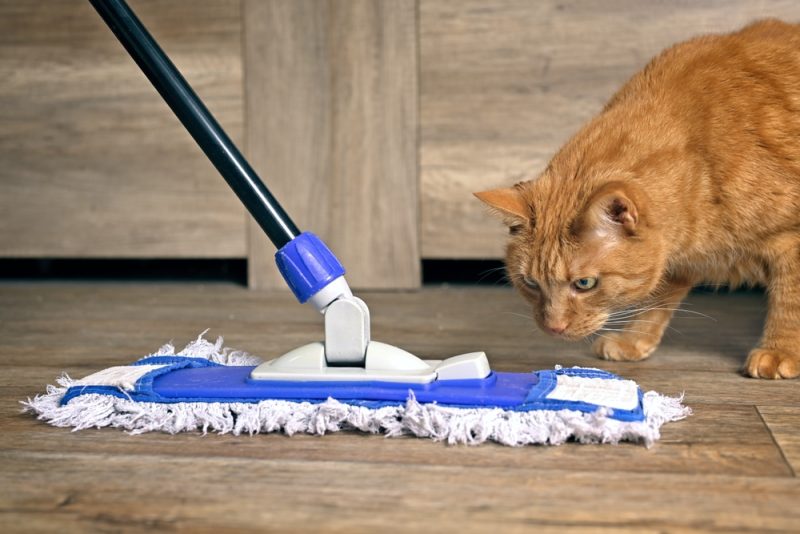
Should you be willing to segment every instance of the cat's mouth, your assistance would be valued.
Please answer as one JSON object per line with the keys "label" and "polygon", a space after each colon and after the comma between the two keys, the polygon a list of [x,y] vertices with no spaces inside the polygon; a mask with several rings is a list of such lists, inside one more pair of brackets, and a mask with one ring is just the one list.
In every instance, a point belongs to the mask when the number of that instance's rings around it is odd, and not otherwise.
{"label": "cat's mouth", "polygon": [[552,328],[542,327],[544,331],[555,338],[570,341],[580,341],[591,337],[595,335],[599,335],[605,329],[605,325],[607,318],[603,316],[602,320],[598,320],[586,323],[571,325],[564,329],[554,330]]}
{"label": "cat's mouth", "polygon": [[583,328],[577,329],[569,328],[562,331],[557,331],[547,328],[542,328],[546,333],[555,338],[567,341],[578,341],[587,338],[600,331],[601,327],[593,329],[587,329]]}
{"label": "cat's mouth", "polygon": [[599,311],[594,313],[573,315],[569,318],[554,319],[547,318],[538,313],[534,315],[535,324],[545,333],[555,338],[567,341],[578,341],[583,340],[600,333],[606,329],[606,324],[609,320],[609,314]]}

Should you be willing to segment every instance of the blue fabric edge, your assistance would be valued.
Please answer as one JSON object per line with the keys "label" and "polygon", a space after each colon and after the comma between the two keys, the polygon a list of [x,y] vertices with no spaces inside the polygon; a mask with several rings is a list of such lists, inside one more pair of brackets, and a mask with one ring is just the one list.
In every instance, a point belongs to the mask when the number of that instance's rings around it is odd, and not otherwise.
{"label": "blue fabric edge", "polygon": [[[88,394],[99,394],[113,396],[137,402],[152,402],[164,404],[193,403],[242,403],[253,404],[269,399],[233,398],[223,400],[208,398],[164,398],[153,390],[153,383],[156,377],[178,369],[219,366],[223,365],[201,358],[174,356],[151,356],[136,361],[130,366],[149,365],[165,365],[165,367],[150,371],[137,380],[134,391],[126,391],[113,386],[96,386],[86,385],[69,387],[59,403],[64,405],[77,396]],[[645,417],[643,407],[643,391],[637,386],[639,401],[636,409],[630,410],[614,409],[582,401],[565,401],[545,398],[556,387],[558,374],[588,378],[624,380],[621,376],[599,369],[574,367],[551,370],[534,371],[540,380],[532,387],[522,405],[503,408],[507,410],[517,412],[572,410],[587,413],[594,413],[599,409],[604,408],[608,409],[608,417],[625,422],[643,421]],[[348,399],[338,399],[345,404],[373,409],[392,406],[402,406],[406,402],[396,401],[383,401]],[[465,409],[493,409],[490,405],[451,405],[444,403],[432,403],[437,405]],[[274,399],[287,402],[319,404],[324,402],[328,399]]]}

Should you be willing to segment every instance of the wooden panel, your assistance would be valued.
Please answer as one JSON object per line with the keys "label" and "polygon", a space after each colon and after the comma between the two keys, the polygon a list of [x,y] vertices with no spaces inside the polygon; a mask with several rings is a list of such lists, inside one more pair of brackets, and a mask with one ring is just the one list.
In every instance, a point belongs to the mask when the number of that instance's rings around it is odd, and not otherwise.
{"label": "wooden panel", "polygon": [[420,10],[421,229],[422,255],[426,258],[501,257],[505,232],[469,193],[503,185],[535,176],[564,141],[601,108],[614,91],[662,48],[696,34],[735,29],[757,17],[774,16],[794,21],[800,20],[800,3],[790,0],[717,2],[713,0],[644,2],[625,0],[594,2],[590,0],[545,1],[511,0],[420,0]]}
{"label": "wooden panel", "polygon": [[[791,406],[758,406],[758,410],[768,427],[777,444],[781,449],[786,459],[792,467],[795,474],[800,473],[800,406],[793,402]],[[786,400],[791,403],[791,399]]]}
{"label": "wooden panel", "polygon": [[[36,2],[0,0],[0,251],[2,257],[244,257],[246,253],[244,209],[88,2],[71,0]],[[136,0],[130,4],[236,142],[242,139],[241,11],[239,0],[174,1]]]}
{"label": "wooden panel", "polygon": [[[532,454],[494,444],[485,445],[486,451],[473,448],[448,447],[417,439],[388,440],[384,443],[366,441],[365,436],[347,432],[330,440],[323,446],[327,461],[350,462],[392,463],[409,467],[422,465],[437,466],[508,467],[546,470],[568,461],[570,471],[644,473],[770,477],[792,477],[792,472],[753,406],[695,405],[696,415],[680,423],[665,426],[662,441],[648,452],[635,445],[612,447],[594,446],[578,447],[545,447]],[[81,432],[65,437],[63,430],[43,425],[28,416],[3,419],[4,431],[0,436],[0,450],[20,450],[45,453],[82,452],[109,455],[138,454],[145,455],[261,459],[267,451],[272,460],[303,461],[320,453],[319,437],[298,435],[288,441],[284,436],[270,435],[254,439],[231,436],[210,435],[203,439],[189,435],[177,438],[160,434],[151,434],[133,437],[123,432],[108,430]],[[13,385],[4,391],[8,397],[0,401],[0,411],[13,412],[17,407],[17,397],[24,398],[31,393]],[[33,383],[36,376],[26,368],[19,373],[15,368],[14,377],[18,382]],[[39,368],[34,371],[56,376],[56,368]],[[92,371],[85,370],[72,376],[79,377]]]}
{"label": "wooden panel", "polygon": [[[247,130],[248,154],[253,164],[300,227],[320,235],[345,265],[350,283],[359,288],[406,288],[419,286],[417,162],[417,81],[415,1],[365,0],[338,2],[329,0],[267,1],[252,0],[245,3]],[[250,282],[253,287],[285,287],[275,272],[272,246],[254,222],[250,226]]]}
{"label": "wooden panel", "polygon": [[[20,450],[0,452],[0,504],[4,512],[2,522],[13,518],[30,527],[52,526],[55,515],[64,531],[99,530],[105,526],[210,532],[228,531],[371,532],[379,530],[406,532],[528,532],[533,524],[589,529],[629,527],[639,532],[665,532],[691,528],[740,532],[795,531],[800,517],[800,484],[793,478],[707,476],[572,472],[562,463],[550,469],[521,469],[517,467],[413,466],[365,461],[341,462],[327,460],[324,447],[305,461],[271,460],[265,447],[262,457],[237,459],[208,456],[116,455],[84,453],[39,453]],[[354,445],[356,449],[381,438],[375,437]],[[175,448],[189,437],[181,436],[173,440]]]}

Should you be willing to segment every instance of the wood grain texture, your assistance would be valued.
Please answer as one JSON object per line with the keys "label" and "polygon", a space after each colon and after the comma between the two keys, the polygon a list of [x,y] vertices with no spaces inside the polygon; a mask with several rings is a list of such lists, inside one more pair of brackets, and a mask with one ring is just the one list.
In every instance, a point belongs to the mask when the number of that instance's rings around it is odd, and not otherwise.
{"label": "wood grain texture", "polygon": [[[412,466],[421,465],[435,466],[514,467],[526,469],[549,469],[563,461],[569,461],[572,471],[651,473],[655,474],[716,475],[762,477],[787,477],[793,474],[753,407],[731,407],[727,405],[702,404],[696,416],[680,424],[665,426],[661,443],[644,457],[637,447],[546,447],[532,454],[517,449],[488,444],[486,453],[473,448],[451,447],[432,447],[424,440],[409,439],[389,440],[383,444],[364,442],[370,438],[349,433],[325,443],[325,459],[330,461],[384,463]],[[176,449],[173,436],[154,434],[133,437],[121,432],[93,430],[74,434],[71,450],[97,454],[128,454],[133,446],[140,455],[193,456],[210,456],[220,458],[263,458],[266,448],[273,460],[302,461],[320,454],[318,437],[299,435],[288,440],[285,436],[269,435],[254,439],[229,436],[186,437]],[[32,427],[30,417],[22,415],[4,421],[4,435],[0,437],[0,450],[7,448],[53,454],[64,451],[63,431],[49,426]],[[6,391],[9,399],[0,404],[0,410],[15,410],[13,396],[24,398],[29,392],[13,387]],[[33,381],[35,377],[59,372],[54,366],[16,375],[17,380]],[[703,431],[709,425],[716,431],[712,436]],[[81,369],[75,376],[89,373]],[[749,436],[747,442],[742,441],[743,434]],[[598,455],[602,456],[603,462],[598,465]]]}
{"label": "wood grain texture", "polygon": [[[177,457],[64,453],[49,454],[15,451],[0,455],[1,480],[0,502],[30,523],[49,522],[49,516],[57,515],[65,528],[117,526],[214,532],[267,528],[275,531],[326,532],[386,530],[454,532],[519,531],[534,526],[599,528],[628,527],[650,532],[674,529],[708,529],[762,532],[794,530],[800,517],[796,502],[800,495],[800,486],[794,478],[775,478],[673,475],[573,472],[557,469],[490,468],[454,466],[401,466],[360,461],[337,462],[324,459],[299,462],[249,458]],[[93,476],[99,470],[106,476]]]}
{"label": "wood grain texture", "polygon": [[[271,1],[248,0],[244,3],[247,117],[247,142],[249,159],[299,226],[321,236],[345,265],[350,283],[359,288],[410,288],[419,286],[417,155],[417,62],[415,1],[411,0],[360,0],[341,2],[327,0]],[[250,287],[284,287],[275,270],[271,247],[259,228],[250,221]]]}
{"label": "wood grain texture", "polygon": [[729,2],[672,0],[658,2],[573,0],[532,2],[525,0],[420,0],[420,14],[421,241],[423,258],[501,257],[505,231],[470,193],[509,184],[537,176],[557,149],[589,118],[598,112],[615,90],[663,48],[697,34],[733,30],[757,18],[772,16],[791,21],[800,20],[800,4],[790,0],[755,2],[735,0]]}
{"label": "wood grain texture", "polygon": [[795,474],[800,473],[800,407],[795,405],[787,406],[758,406],[758,411],[765,422],[777,444],[781,449],[786,459],[792,467]]}
{"label": "wood grain texture", "polygon": [[226,284],[0,284],[0,503],[0,528],[3,532],[184,530],[203,532],[307,531],[312,532],[352,531],[521,532],[620,532],[793,531],[798,523],[797,427],[800,392],[797,381],[765,381],[743,378],[738,372],[748,347],[757,341],[764,312],[763,294],[691,294],[688,307],[714,319],[679,317],[663,348],[647,361],[631,364],[596,360],[585,344],[567,344],[534,332],[523,300],[507,288],[427,288],[415,293],[363,292],[374,315],[374,337],[433,359],[471,350],[486,350],[495,370],[523,372],[560,365],[596,366],[637,380],[642,387],[673,395],[682,392],[695,414],[684,421],[664,425],[662,439],[650,450],[638,445],[507,448],[489,443],[479,447],[452,447],[420,439],[393,439],[349,433],[315,437],[144,434],[135,437],[112,429],[71,432],[44,424],[19,411],[18,401],[40,392],[63,371],[77,378],[107,366],[125,364],[171,339],[180,347],[206,328],[226,335],[226,344],[268,358],[323,335],[320,317],[285,294],[257,292]]}
{"label": "wood grain texture", "polygon": [[[30,2],[0,0],[0,198],[0,257],[244,257],[246,253],[244,209],[88,2],[65,0]],[[130,4],[236,143],[242,140],[241,12],[239,0],[176,1],[134,0]]]}

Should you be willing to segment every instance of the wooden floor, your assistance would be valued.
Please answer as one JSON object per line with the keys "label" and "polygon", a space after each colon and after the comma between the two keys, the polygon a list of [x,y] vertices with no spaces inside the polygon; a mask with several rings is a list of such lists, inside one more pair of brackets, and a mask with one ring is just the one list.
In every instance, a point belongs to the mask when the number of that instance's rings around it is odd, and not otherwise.
{"label": "wooden floor", "polygon": [[232,285],[74,284],[0,284],[0,532],[181,530],[203,532],[388,530],[425,532],[608,531],[654,532],[691,531],[800,531],[800,383],[760,381],[742,377],[738,371],[748,349],[758,340],[765,301],[761,294],[692,295],[687,308],[712,316],[711,320],[692,314],[676,320],[662,348],[650,360],[632,365],[594,360],[585,343],[567,344],[550,340],[533,328],[521,299],[505,288],[433,288],[414,293],[363,293],[373,313],[373,337],[432,358],[485,349],[495,369],[522,372],[562,364],[596,366],[636,379],[642,387],[670,394],[684,393],[695,414],[690,419],[664,426],[662,440],[649,450],[640,445],[507,448],[495,445],[453,447],[420,439],[393,439],[345,432],[324,437],[267,435],[249,437],[153,434],[133,436],[111,429],[71,432],[49,426],[21,413],[18,401],[40,392],[64,370],[76,378],[107,366],[125,364],[171,340],[180,346],[208,327],[210,336],[224,335],[227,344],[268,358],[321,336],[320,317],[285,296],[252,292]]}

